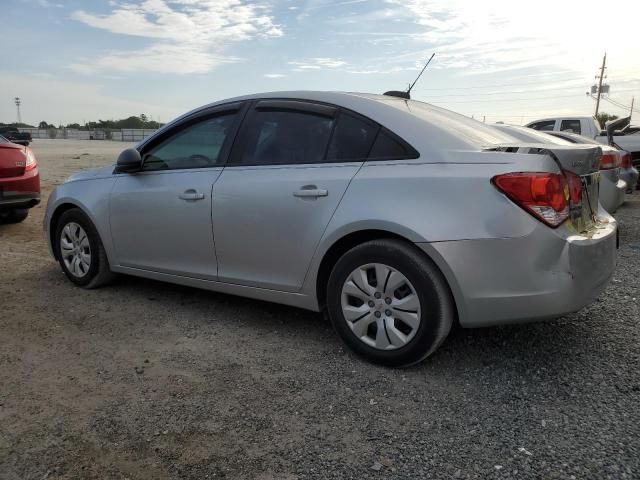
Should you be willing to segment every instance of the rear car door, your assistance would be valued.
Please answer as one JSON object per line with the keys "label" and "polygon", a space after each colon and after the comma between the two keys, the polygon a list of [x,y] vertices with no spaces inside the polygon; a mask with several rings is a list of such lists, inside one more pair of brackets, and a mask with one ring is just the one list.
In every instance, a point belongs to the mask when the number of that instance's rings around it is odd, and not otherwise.
{"label": "rear car door", "polygon": [[211,220],[212,189],[221,172],[240,120],[241,103],[223,106],[192,119],[182,122],[144,147],[141,153],[143,160],[143,171],[133,174],[120,174],[112,191],[110,201],[110,225],[117,261],[121,266],[204,279],[217,279],[217,266]]}
{"label": "rear car door", "polygon": [[350,182],[366,158],[379,128],[376,124],[354,114],[343,112],[332,106],[292,100],[262,100],[253,104],[241,128],[229,161],[213,189],[213,221],[218,263],[219,280],[231,283],[294,292],[300,289],[318,243]]}

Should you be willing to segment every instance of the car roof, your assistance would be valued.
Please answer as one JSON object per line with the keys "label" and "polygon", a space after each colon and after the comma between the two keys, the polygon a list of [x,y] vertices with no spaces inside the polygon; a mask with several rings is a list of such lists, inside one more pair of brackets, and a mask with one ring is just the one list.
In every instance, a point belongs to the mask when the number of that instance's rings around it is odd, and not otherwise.
{"label": "car roof", "polygon": [[[167,124],[162,130],[169,128],[174,124],[189,116],[220,105],[241,101],[276,98],[327,103],[353,111],[371,119],[397,134],[417,149],[422,155],[433,154],[434,158],[446,151],[459,150],[479,150],[501,144],[513,144],[515,139],[507,134],[463,115],[416,100],[408,100],[396,97],[368,93],[323,91],[276,91],[239,96],[211,103],[195,109]],[[143,141],[138,147],[142,147],[147,141]]]}

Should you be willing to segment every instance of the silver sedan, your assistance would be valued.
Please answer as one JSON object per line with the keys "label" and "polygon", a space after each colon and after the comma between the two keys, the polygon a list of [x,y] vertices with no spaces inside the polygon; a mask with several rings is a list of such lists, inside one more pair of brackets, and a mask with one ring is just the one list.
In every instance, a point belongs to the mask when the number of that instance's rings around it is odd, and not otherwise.
{"label": "silver sedan", "polygon": [[553,318],[580,309],[598,296],[613,275],[616,259],[616,221],[598,206],[598,145],[529,145],[489,126],[422,102],[381,95],[321,92],[281,92],[240,97],[207,105],[181,116],[138,145],[122,153],[114,166],[78,173],[51,192],[43,225],[52,253],[71,282],[88,289],[105,284],[116,274],[128,274],[291,305],[315,311],[326,310],[338,334],[354,351],[375,362],[393,366],[411,365],[427,357],[443,342],[453,324],[475,327]]}

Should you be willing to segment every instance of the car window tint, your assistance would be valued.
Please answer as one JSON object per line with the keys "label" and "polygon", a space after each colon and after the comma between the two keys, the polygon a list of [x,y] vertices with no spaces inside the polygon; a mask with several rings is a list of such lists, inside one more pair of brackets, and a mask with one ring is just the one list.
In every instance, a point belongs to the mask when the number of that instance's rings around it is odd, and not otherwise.
{"label": "car window tint", "polygon": [[255,110],[243,128],[241,152],[232,162],[248,165],[275,164],[295,164],[316,163],[324,161],[325,154],[334,122],[332,118],[301,111]]}
{"label": "car window tint", "polygon": [[339,116],[330,144],[327,156],[327,160],[359,160],[366,159],[374,141],[379,126],[356,117],[343,111]]}
{"label": "car window tint", "polygon": [[211,167],[219,164],[224,160],[219,156],[223,145],[232,127],[237,113],[229,113],[202,121],[183,129],[154,148],[145,155],[143,170],[179,169]]}
{"label": "car window tint", "polygon": [[565,131],[573,133],[580,134],[581,132],[580,120],[562,120],[560,128],[561,131]]}
{"label": "car window tint", "polygon": [[417,158],[418,156],[417,152],[406,145],[388,131],[381,129],[372,147],[369,157],[370,160],[399,159],[406,159]]}
{"label": "car window tint", "polygon": [[553,131],[555,126],[555,120],[551,120],[549,121],[543,121],[532,124],[529,127],[536,130],[547,131]]}

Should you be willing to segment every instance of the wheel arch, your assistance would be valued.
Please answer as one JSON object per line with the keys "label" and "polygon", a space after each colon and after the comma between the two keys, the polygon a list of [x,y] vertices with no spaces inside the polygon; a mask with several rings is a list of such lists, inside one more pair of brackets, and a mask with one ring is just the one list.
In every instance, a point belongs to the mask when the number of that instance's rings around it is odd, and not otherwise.
{"label": "wheel arch", "polygon": [[[94,218],[89,212],[87,208],[83,207],[80,203],[67,200],[65,200],[58,203],[52,213],[49,222],[48,234],[49,236],[48,240],[50,244],[52,253],[55,259],[59,260],[55,246],[56,242],[55,236],[57,228],[57,224],[61,216],[67,211],[75,208],[80,210],[89,220],[91,222],[98,233],[103,244],[104,244],[104,236]],[[109,257],[108,253],[106,250],[107,257]]]}
{"label": "wheel arch", "polygon": [[424,258],[433,264],[443,276],[453,299],[456,316],[455,323],[459,322],[459,318],[463,315],[463,298],[458,284],[453,274],[444,261],[428,243],[422,243],[418,245],[405,236],[385,229],[364,229],[350,232],[337,239],[325,252],[319,264],[315,280],[315,292],[319,309],[324,310],[326,303],[326,289],[330,273],[340,257],[350,249],[367,241],[385,239],[395,239],[403,242],[413,247]]}

